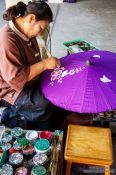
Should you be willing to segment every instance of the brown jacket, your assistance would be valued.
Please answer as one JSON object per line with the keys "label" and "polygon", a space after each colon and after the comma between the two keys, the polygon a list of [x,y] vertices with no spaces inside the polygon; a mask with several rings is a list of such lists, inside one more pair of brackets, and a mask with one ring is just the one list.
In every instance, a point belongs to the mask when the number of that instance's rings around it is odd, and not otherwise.
{"label": "brown jacket", "polygon": [[12,21],[10,21],[10,23],[5,25],[1,30],[0,28],[0,99],[3,99],[12,104],[15,102],[18,96],[22,90],[24,86],[27,82],[30,70],[30,65],[36,63],[41,60],[41,58],[38,45],[36,39],[34,38],[30,39],[30,40],[27,38],[16,29]]}

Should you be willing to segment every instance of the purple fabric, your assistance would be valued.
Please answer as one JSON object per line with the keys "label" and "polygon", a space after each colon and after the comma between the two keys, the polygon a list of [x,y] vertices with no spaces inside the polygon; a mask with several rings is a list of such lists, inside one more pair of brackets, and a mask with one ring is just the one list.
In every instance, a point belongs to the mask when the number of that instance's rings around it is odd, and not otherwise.
{"label": "purple fabric", "polygon": [[[116,109],[116,53],[114,53],[106,51],[87,51],[89,52],[85,52],[74,54],[61,58],[61,67],[54,70],[45,71],[43,75],[42,74],[41,87],[42,91],[46,98],[52,102],[54,104],[67,110],[83,113],[95,113],[109,111]],[[87,60],[91,59],[91,64],[89,65]]]}

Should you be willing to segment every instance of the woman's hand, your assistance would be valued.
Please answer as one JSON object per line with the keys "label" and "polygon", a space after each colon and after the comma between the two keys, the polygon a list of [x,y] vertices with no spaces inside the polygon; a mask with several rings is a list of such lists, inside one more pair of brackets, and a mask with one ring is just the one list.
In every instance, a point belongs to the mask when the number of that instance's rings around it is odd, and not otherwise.
{"label": "woman's hand", "polygon": [[60,66],[60,60],[54,57],[51,57],[47,58],[41,61],[30,66],[30,70],[29,74],[28,81],[30,81],[34,78],[39,75],[44,71],[48,69],[53,69]]}
{"label": "woman's hand", "polygon": [[42,60],[46,69],[53,69],[60,66],[60,60],[54,57],[49,57],[47,58],[43,60]]}

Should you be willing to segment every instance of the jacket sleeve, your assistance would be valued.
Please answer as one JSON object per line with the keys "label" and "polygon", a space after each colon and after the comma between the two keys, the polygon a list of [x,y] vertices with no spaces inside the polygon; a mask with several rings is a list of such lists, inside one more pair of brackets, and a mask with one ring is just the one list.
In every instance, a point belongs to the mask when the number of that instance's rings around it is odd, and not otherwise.
{"label": "jacket sleeve", "polygon": [[30,67],[22,64],[22,58],[20,52],[21,52],[17,46],[15,42],[13,39],[7,38],[6,42],[3,43],[0,47],[0,65],[0,69],[2,76],[2,77],[11,87],[17,91],[22,90],[25,84],[27,83],[29,74],[30,72]]}

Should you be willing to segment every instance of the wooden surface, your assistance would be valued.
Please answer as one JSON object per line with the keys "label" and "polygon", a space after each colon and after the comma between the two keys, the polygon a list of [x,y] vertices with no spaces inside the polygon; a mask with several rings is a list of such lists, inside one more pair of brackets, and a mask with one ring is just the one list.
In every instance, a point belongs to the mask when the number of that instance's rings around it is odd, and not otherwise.
{"label": "wooden surface", "polygon": [[[72,164],[71,175],[104,175],[104,165],[103,167],[101,166],[90,165],[84,164],[78,164],[80,163],[76,164],[74,164],[76,163]],[[113,147],[113,165],[112,163],[111,168],[110,172],[111,170],[111,175],[116,175],[116,134],[115,135],[113,134],[113,137],[112,135]],[[110,128],[112,132],[112,133],[115,133],[116,133],[116,131],[116,130],[113,130],[116,128],[112,128],[112,125]]]}
{"label": "wooden surface", "polygon": [[104,128],[95,127],[76,125],[69,125],[68,130],[66,143],[65,152],[65,156],[64,154],[65,160],[75,162],[88,164],[99,165],[111,165],[112,163],[112,145],[111,134],[110,129]]}

